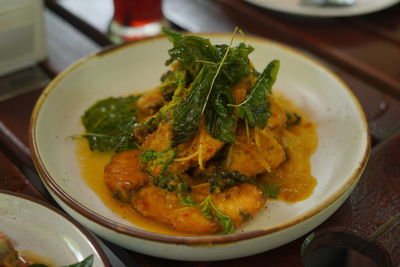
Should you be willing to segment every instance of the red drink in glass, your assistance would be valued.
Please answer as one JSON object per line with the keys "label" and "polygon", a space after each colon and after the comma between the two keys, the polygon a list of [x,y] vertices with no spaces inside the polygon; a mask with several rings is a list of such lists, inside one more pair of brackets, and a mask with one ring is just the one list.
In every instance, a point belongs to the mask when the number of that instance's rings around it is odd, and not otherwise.
{"label": "red drink in glass", "polygon": [[113,41],[118,43],[126,41],[130,41],[156,35],[160,33],[162,25],[164,24],[161,5],[161,0],[114,0],[114,15],[109,28],[109,36]]}
{"label": "red drink in glass", "polygon": [[162,20],[161,4],[161,0],[114,0],[114,20],[121,25],[127,26],[138,27],[145,25],[149,23],[158,21]]}

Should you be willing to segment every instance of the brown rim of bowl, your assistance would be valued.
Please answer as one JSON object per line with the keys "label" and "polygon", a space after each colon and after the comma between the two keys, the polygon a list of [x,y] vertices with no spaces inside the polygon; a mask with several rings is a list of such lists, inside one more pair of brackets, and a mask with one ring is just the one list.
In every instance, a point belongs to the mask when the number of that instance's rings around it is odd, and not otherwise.
{"label": "brown rim of bowl", "polygon": [[109,267],[111,266],[104,252],[98,243],[84,227],[71,217],[62,211],[53,206],[48,203],[30,196],[24,195],[24,194],[11,191],[7,190],[0,189],[0,194],[8,195],[30,201],[35,203],[54,212],[65,219],[75,227],[82,233],[92,246],[95,251],[99,256],[104,266]]}
{"label": "brown rim of bowl", "polygon": [[[35,139],[36,134],[35,127],[40,109],[45,100],[59,80],[60,80],[71,71],[93,58],[105,56],[122,49],[142,44],[151,41],[166,38],[163,36],[158,36],[140,41],[116,46],[85,57],[69,67],[61,73],[48,85],[39,98],[34,108],[31,119],[29,129],[29,145],[32,152],[32,157],[36,168],[47,188],[51,190],[63,203],[87,219],[117,233],[151,241],[175,244],[197,245],[212,244],[225,244],[258,237],[285,229],[307,220],[320,212],[332,204],[337,200],[358,181],[367,163],[370,151],[370,141],[369,129],[363,109],[357,99],[347,85],[333,72],[314,59],[286,45],[260,37],[250,36],[246,36],[244,41],[249,39],[269,45],[276,46],[295,54],[301,57],[305,60],[318,66],[324,70],[339,82],[355,104],[361,120],[365,134],[365,145],[363,154],[349,178],[339,189],[326,200],[318,206],[312,209],[305,214],[286,223],[267,229],[235,233],[227,235],[187,236],[177,236],[155,233],[119,223],[100,215],[81,205],[79,202],[72,198],[58,186],[42,163]],[[212,36],[231,37],[231,35],[222,33],[204,33],[198,35],[203,37]]]}

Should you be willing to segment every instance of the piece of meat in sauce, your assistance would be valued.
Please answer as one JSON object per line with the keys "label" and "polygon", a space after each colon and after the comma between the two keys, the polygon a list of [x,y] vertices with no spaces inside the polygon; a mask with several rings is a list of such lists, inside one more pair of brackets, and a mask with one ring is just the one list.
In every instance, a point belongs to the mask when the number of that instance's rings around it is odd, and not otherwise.
{"label": "piece of meat in sauce", "polygon": [[154,115],[166,102],[163,96],[158,88],[155,89],[144,94],[138,99],[137,104],[137,108],[139,112],[139,114],[143,114],[144,116],[142,117],[146,117]]}
{"label": "piece of meat in sauce", "polygon": [[[113,157],[111,163],[105,168],[105,177],[107,185],[113,193],[117,192],[120,195],[129,197],[133,209],[143,216],[151,218],[177,231],[195,234],[208,234],[217,232],[222,230],[220,225],[214,220],[208,220],[204,215],[199,207],[195,207],[183,205],[175,192],[171,192],[152,185],[145,174],[137,167],[139,162],[139,150],[132,150],[119,153]],[[215,206],[222,211],[225,215],[230,216],[236,228],[254,215],[265,203],[265,198],[261,190],[253,185],[247,184],[243,184],[228,189],[220,193],[212,195],[212,200]],[[209,193],[209,187],[206,183],[205,186],[194,186],[190,195],[198,204],[202,202]]]}
{"label": "piece of meat in sauce", "polygon": [[250,176],[255,176],[262,173],[269,172],[280,165],[286,158],[285,150],[278,140],[280,139],[284,129],[286,121],[286,114],[282,108],[270,97],[271,105],[271,116],[269,117],[267,127],[260,129],[250,129],[248,134],[244,125],[241,125],[236,132],[236,142],[232,146],[231,156],[228,168],[231,171],[238,171],[243,174]]}
{"label": "piece of meat in sauce", "polygon": [[135,191],[142,187],[148,180],[147,175],[139,170],[139,163],[140,150],[129,150],[127,151],[121,152],[114,155],[110,163],[105,167],[104,174],[105,174],[104,179],[107,186],[110,190],[115,198],[125,202],[130,200],[130,195]]}
{"label": "piece of meat in sauce", "polygon": [[[179,174],[198,164],[200,159],[204,163],[210,159],[223,147],[224,143],[212,137],[207,131],[203,122],[199,125],[199,129],[193,138],[179,145],[175,148],[177,153],[175,159],[169,164],[168,169],[171,173],[177,173]],[[142,151],[151,150],[159,152],[164,151],[170,148],[172,133],[170,124],[164,122],[159,125],[158,129],[147,137],[141,148]],[[158,176],[162,169],[152,169],[144,167],[154,177]]]}
{"label": "piece of meat in sauce", "polygon": [[[147,185],[137,192],[132,198],[132,205],[133,209],[143,216],[151,218],[177,231],[195,234],[209,234],[223,230],[215,219],[208,220],[199,206],[188,206],[182,205],[176,193],[161,189],[152,185]],[[261,190],[256,186],[249,184],[242,184],[228,189],[220,193],[212,194],[212,202],[222,213],[230,217],[233,223],[236,228],[240,226],[254,215],[265,205],[265,198]],[[199,204],[206,198],[208,190],[208,185],[206,190],[193,190],[190,196]]]}

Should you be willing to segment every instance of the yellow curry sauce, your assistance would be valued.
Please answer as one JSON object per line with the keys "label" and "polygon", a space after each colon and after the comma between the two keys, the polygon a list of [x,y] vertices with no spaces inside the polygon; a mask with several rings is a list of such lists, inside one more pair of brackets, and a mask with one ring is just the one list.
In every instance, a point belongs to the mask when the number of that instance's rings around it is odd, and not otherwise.
{"label": "yellow curry sauce", "polygon": [[294,112],[300,115],[302,119],[301,123],[288,129],[288,133],[283,137],[283,141],[287,149],[288,156],[288,160],[270,173],[265,174],[262,179],[267,182],[280,185],[280,192],[278,198],[289,203],[301,201],[309,197],[317,184],[317,180],[311,175],[311,157],[318,145],[318,140],[316,128],[316,125],[312,123],[304,112],[282,96],[279,96],[277,100],[285,109],[288,112]]}
{"label": "yellow curry sauce", "polygon": [[159,224],[151,220],[136,213],[131,207],[129,203],[123,203],[117,199],[113,198],[112,194],[104,182],[104,169],[107,164],[110,163],[112,156],[115,154],[111,152],[99,152],[90,150],[87,140],[82,138],[76,141],[77,147],[77,154],[82,175],[86,183],[99,197],[105,205],[122,218],[131,222],[138,226],[150,231],[158,233],[175,235],[178,234],[182,235],[182,234]]}
{"label": "yellow curry sauce", "polygon": [[[310,159],[318,144],[316,125],[310,122],[307,115],[289,101],[282,96],[277,96],[277,101],[284,107],[287,112],[294,112],[300,115],[302,119],[300,124],[290,127],[284,135],[282,140],[287,149],[288,159],[277,168],[260,178],[265,182],[276,184],[280,185],[280,191],[278,199],[291,203],[303,200],[309,197],[312,193],[317,183],[316,179],[311,174],[311,166]],[[182,235],[183,233],[175,231],[152,220],[144,217],[138,214],[131,208],[129,203],[123,203],[114,198],[104,182],[104,168],[111,160],[113,153],[95,152],[90,150],[86,139],[81,139],[77,141],[77,153],[82,174],[89,187],[98,195],[105,205],[115,213],[138,226],[150,231],[159,233],[175,235],[177,234]]]}

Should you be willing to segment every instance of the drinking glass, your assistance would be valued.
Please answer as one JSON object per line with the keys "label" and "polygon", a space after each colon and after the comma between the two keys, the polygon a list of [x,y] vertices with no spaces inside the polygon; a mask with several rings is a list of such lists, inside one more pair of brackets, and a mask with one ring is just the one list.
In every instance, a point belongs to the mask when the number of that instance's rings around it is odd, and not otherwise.
{"label": "drinking glass", "polygon": [[167,26],[162,13],[162,0],[114,0],[114,15],[112,21],[110,22],[108,34],[111,40],[116,43],[120,43],[128,41],[132,41],[160,34],[163,25]]}

